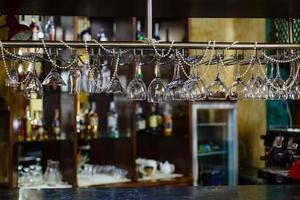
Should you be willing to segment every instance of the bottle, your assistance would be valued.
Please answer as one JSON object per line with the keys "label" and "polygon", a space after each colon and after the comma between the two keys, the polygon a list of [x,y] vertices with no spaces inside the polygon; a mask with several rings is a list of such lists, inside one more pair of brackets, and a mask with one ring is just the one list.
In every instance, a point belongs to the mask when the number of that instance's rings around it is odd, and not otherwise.
{"label": "bottle", "polygon": [[26,121],[25,117],[21,117],[17,118],[18,129],[17,140],[20,141],[24,141],[25,139],[25,129],[26,129],[25,127]]}
{"label": "bottle", "polygon": [[166,103],[168,104],[165,104],[163,116],[163,132],[164,136],[170,136],[172,135],[173,125],[171,110],[172,109],[170,105],[170,104]]}
{"label": "bottle", "polygon": [[56,140],[60,140],[61,138],[61,132],[60,119],[59,115],[60,117],[59,109],[55,109],[54,112],[54,118],[52,124],[53,131],[54,137]]}
{"label": "bottle", "polygon": [[88,114],[88,120],[87,135],[87,139],[98,139],[99,137],[99,117],[96,111],[96,103],[94,102],[91,103],[91,108],[89,113]]}
{"label": "bottle", "polygon": [[106,60],[105,59],[101,70],[102,72],[103,77],[102,90],[104,90],[104,92],[107,88],[110,82],[111,76],[111,71],[108,66],[108,61]]}
{"label": "bottle", "polygon": [[26,141],[30,141],[32,140],[32,136],[30,135],[32,135],[31,122],[32,119],[31,116],[29,105],[26,105],[25,112],[25,135]]}
{"label": "bottle", "polygon": [[52,15],[51,18],[50,16],[45,26],[45,38],[50,41],[54,41],[55,39],[55,31],[56,33],[55,28],[54,19]]}
{"label": "bottle", "polygon": [[103,28],[101,28],[99,32],[97,34],[97,40],[100,41],[108,41],[108,39],[105,33]]}
{"label": "bottle", "polygon": [[35,111],[34,113],[34,117],[31,123],[32,130],[33,134],[32,136],[34,141],[39,140],[37,141],[42,141],[47,139],[47,136],[44,127],[44,123],[43,118],[42,111]]}
{"label": "bottle", "polygon": [[136,116],[136,132],[139,134],[145,133],[146,129],[146,119],[143,114],[143,110],[142,107],[140,107],[137,103]]}
{"label": "bottle", "polygon": [[148,129],[149,127],[148,131],[153,134],[158,134],[158,116],[156,111],[156,107],[155,104],[152,104],[151,109],[151,111],[148,118]]}
{"label": "bottle", "polygon": [[88,41],[92,40],[91,29],[91,27],[90,27],[87,19],[85,19],[84,22],[84,29],[80,34],[80,39],[83,41]]}
{"label": "bottle", "polygon": [[76,131],[78,135],[78,138],[83,139],[85,138],[86,127],[85,122],[86,122],[85,120],[85,116],[83,108],[83,103],[80,103],[80,106],[79,111],[76,117]]}
{"label": "bottle", "polygon": [[119,137],[118,124],[118,115],[116,111],[115,104],[114,102],[110,102],[110,109],[108,113],[108,136],[112,138],[117,138]]}
{"label": "bottle", "polygon": [[160,40],[160,36],[159,23],[157,22],[155,23],[154,24],[154,39],[158,41]]}
{"label": "bottle", "polygon": [[136,33],[136,40],[140,41],[144,41],[145,39],[145,37],[142,31],[141,22],[141,20],[137,20]]}
{"label": "bottle", "polygon": [[39,28],[37,24],[35,19],[33,17],[32,19],[32,23],[31,21],[30,27],[32,31],[32,40],[39,40],[38,34],[39,32]]}

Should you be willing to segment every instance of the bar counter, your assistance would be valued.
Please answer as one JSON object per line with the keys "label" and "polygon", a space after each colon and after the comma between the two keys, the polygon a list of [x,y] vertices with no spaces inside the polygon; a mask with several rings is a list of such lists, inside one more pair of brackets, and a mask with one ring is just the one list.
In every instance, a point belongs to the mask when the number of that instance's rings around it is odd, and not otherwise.
{"label": "bar counter", "polygon": [[68,200],[141,200],[166,200],[199,200],[203,199],[208,200],[219,200],[223,199],[230,200],[296,200],[300,199],[300,186],[294,185],[274,185],[270,186],[264,185],[257,185],[255,186],[241,186],[231,187],[227,186],[211,187],[175,187],[171,186],[167,187],[130,189],[97,189],[93,188],[85,189],[26,189],[7,191],[9,190],[0,190],[0,200]]}

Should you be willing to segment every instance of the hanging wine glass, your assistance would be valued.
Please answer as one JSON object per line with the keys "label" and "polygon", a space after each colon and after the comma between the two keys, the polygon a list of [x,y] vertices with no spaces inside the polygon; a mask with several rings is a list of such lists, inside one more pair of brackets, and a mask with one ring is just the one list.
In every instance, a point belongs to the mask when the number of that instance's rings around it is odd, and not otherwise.
{"label": "hanging wine glass", "polygon": [[41,99],[43,96],[43,89],[42,85],[37,76],[35,68],[35,60],[32,60],[33,68],[29,75],[25,84],[25,87],[24,92],[25,98],[30,99]]}
{"label": "hanging wine glass", "polygon": [[193,101],[199,100],[203,100],[206,98],[207,94],[207,92],[206,87],[204,83],[200,78],[198,74],[198,69],[194,66],[192,67],[191,68],[189,78],[188,80],[184,82],[183,90],[184,90],[185,99]]}
{"label": "hanging wine glass", "polygon": [[90,66],[88,70],[87,79],[87,91],[90,93],[101,93],[102,89],[103,77],[102,72],[100,67],[101,65],[100,57],[95,55],[95,56],[92,57],[92,61]]}
{"label": "hanging wine glass", "polygon": [[19,81],[19,75],[17,71],[16,66],[14,61],[12,61],[12,64],[10,70],[8,71],[9,75],[9,77],[7,74],[5,82],[5,86],[10,87],[16,89],[18,87]]}
{"label": "hanging wine glass", "polygon": [[151,82],[148,87],[147,98],[148,96],[148,101],[152,103],[161,103],[165,102],[166,98],[166,88],[161,78],[160,77],[160,64],[159,60],[157,60],[155,65],[154,72],[155,77]]}
{"label": "hanging wine glass", "polygon": [[[228,88],[226,86],[220,78],[220,71],[219,67],[220,62],[217,62],[217,72],[215,80],[211,83],[209,85],[207,88],[208,98],[212,100],[225,100],[227,97],[228,92]],[[220,60],[222,58],[223,57],[220,55],[217,56],[221,56]]]}
{"label": "hanging wine glass", "polygon": [[53,66],[51,70],[42,83],[42,85],[51,86],[56,86],[54,87],[61,86],[65,86],[66,84],[60,75],[60,74],[55,66]]}
{"label": "hanging wine glass", "polygon": [[118,77],[118,68],[119,64],[120,54],[118,54],[117,58],[115,60],[115,70],[113,74],[113,76],[105,92],[107,93],[120,94],[125,94],[126,92],[121,83]]}
{"label": "hanging wine glass", "polygon": [[274,99],[275,88],[273,87],[274,75],[274,64],[272,63],[270,63],[270,74],[267,82],[268,94],[268,99],[272,99],[270,100]]}
{"label": "hanging wine glass", "polygon": [[173,77],[171,82],[166,86],[167,92],[167,99],[170,100],[181,100],[185,99],[185,95],[183,85],[184,87],[184,82],[181,78],[180,75],[181,65],[182,65],[180,61],[178,60],[175,61],[174,72]]}
{"label": "hanging wine glass", "polygon": [[234,81],[230,86],[228,89],[228,97],[231,101],[232,100],[244,99],[245,95],[245,94],[247,91],[246,89],[247,87],[243,80],[242,81],[240,70],[240,63],[238,59],[237,61],[237,71],[236,76]]}
{"label": "hanging wine glass", "polygon": [[255,61],[255,64],[256,66],[252,68],[251,78],[249,80],[247,84],[247,94],[246,98],[251,99],[267,99],[268,97],[268,87],[265,81],[260,77],[258,73],[259,71],[259,63],[256,63],[259,61]]}
{"label": "hanging wine glass", "polygon": [[276,63],[276,76],[273,81],[273,85],[274,89],[273,94],[274,92],[273,99],[287,99],[288,97],[288,95],[285,89],[285,82],[281,79],[279,63]]}
{"label": "hanging wine glass", "polygon": [[297,62],[295,67],[293,71],[294,71],[293,76],[293,81],[288,85],[293,84],[290,88],[288,94],[290,99],[295,100],[299,100],[300,98],[300,81],[299,70],[300,66],[299,66],[298,62]]}
{"label": "hanging wine glass", "polygon": [[144,100],[147,98],[147,94],[146,92],[147,90],[144,81],[142,80],[143,76],[143,74],[141,70],[141,65],[142,65],[140,56],[136,56],[135,59],[135,67],[136,65],[135,72],[135,78],[128,84],[127,91],[127,96],[129,99],[136,100]]}
{"label": "hanging wine glass", "polygon": [[68,90],[70,94],[79,94],[81,91],[82,83],[81,85],[82,79],[82,75],[80,67],[77,63],[71,67],[69,71],[68,84]]}

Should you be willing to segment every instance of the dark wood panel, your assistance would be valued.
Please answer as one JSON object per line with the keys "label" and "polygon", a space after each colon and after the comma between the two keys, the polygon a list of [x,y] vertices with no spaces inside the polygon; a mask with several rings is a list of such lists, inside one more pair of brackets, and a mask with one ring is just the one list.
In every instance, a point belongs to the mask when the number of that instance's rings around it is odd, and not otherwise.
{"label": "dark wood panel", "polygon": [[90,163],[92,164],[105,165],[114,165],[117,167],[128,170],[128,177],[132,177],[133,176],[132,172],[133,164],[132,156],[131,139],[129,138],[121,138],[117,139],[107,138],[101,138],[103,139],[95,140],[91,140],[90,159]]}
{"label": "dark wood panel", "polygon": [[[296,0],[228,0],[224,1],[216,0],[187,0],[183,1],[177,0],[153,0],[153,16],[163,18],[196,17],[278,17],[300,17],[300,1]],[[66,0],[62,3],[61,1],[57,0],[1,0],[1,13],[27,14],[44,15],[94,16],[101,17],[130,17],[134,16],[138,17],[142,17],[146,16],[146,0],[128,0],[124,1],[120,0],[112,0],[108,1],[100,0]]]}

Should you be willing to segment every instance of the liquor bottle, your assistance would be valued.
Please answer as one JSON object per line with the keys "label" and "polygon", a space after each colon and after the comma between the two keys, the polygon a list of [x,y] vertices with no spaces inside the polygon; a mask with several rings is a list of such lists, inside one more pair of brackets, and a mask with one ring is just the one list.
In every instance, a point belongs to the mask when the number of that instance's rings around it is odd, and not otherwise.
{"label": "liquor bottle", "polygon": [[151,111],[148,117],[148,131],[153,134],[158,134],[158,122],[159,124],[158,119],[159,121],[158,116],[156,111],[156,107],[155,104],[152,104],[151,109]]}
{"label": "liquor bottle", "polygon": [[32,136],[32,140],[35,141],[41,141],[47,139],[45,136],[46,135],[45,132],[43,120],[42,116],[42,112],[40,111],[36,111],[35,110],[33,119],[31,120]]}
{"label": "liquor bottle", "polygon": [[61,132],[60,117],[59,109],[55,109],[54,112],[54,118],[52,124],[53,131],[54,137],[56,140],[60,140],[61,138]]}
{"label": "liquor bottle", "polygon": [[32,136],[31,121],[32,120],[29,106],[27,105],[25,109],[25,136],[26,140],[25,138],[26,141],[30,141],[32,140]]}
{"label": "liquor bottle", "polygon": [[108,136],[112,138],[117,138],[119,137],[118,124],[118,115],[116,111],[115,104],[116,103],[112,102],[110,104],[110,109],[108,113]]}
{"label": "liquor bottle", "polygon": [[171,111],[171,107],[168,103],[164,105],[166,106],[164,108],[163,123],[163,134],[166,136],[171,136],[172,134],[173,128],[173,124]]}
{"label": "liquor bottle", "polygon": [[87,19],[85,19],[84,22],[84,29],[80,34],[80,39],[83,41],[88,41],[92,40],[91,29],[91,27],[90,27]]}
{"label": "liquor bottle", "polygon": [[45,26],[45,38],[50,41],[54,41],[55,39],[55,31],[56,33],[55,28],[54,19],[52,15],[51,18],[50,16]]}
{"label": "liquor bottle", "polygon": [[32,31],[32,40],[39,40],[38,34],[39,32],[39,28],[37,24],[35,19],[33,17],[32,19],[32,23],[31,21],[30,27]]}
{"label": "liquor bottle", "polygon": [[18,129],[17,140],[20,141],[24,141],[25,139],[25,127],[26,121],[25,117],[20,117],[18,118],[17,119],[18,125]]}
{"label": "liquor bottle", "polygon": [[84,111],[83,108],[83,103],[80,103],[80,108],[78,113],[76,117],[76,131],[78,135],[78,138],[83,139],[84,139],[86,130],[85,117]]}
{"label": "liquor bottle", "polygon": [[145,39],[145,37],[142,31],[142,29],[141,20],[137,20],[136,33],[136,40],[140,41],[144,41]]}
{"label": "liquor bottle", "polygon": [[154,24],[154,39],[158,41],[160,40],[160,34],[159,23],[157,22],[155,23]]}
{"label": "liquor bottle", "polygon": [[103,79],[102,87],[104,91],[106,90],[110,82],[111,76],[111,71],[108,66],[108,61],[106,60],[104,60],[104,62],[102,66],[102,70],[100,71],[102,71]]}
{"label": "liquor bottle", "polygon": [[89,113],[88,114],[88,121],[87,134],[87,138],[85,139],[98,139],[99,137],[99,117],[96,111],[96,103],[94,102],[91,103],[91,108]]}
{"label": "liquor bottle", "polygon": [[142,107],[140,107],[137,103],[136,116],[136,132],[139,134],[145,133],[146,129],[146,119],[143,114],[143,110]]}
{"label": "liquor bottle", "polygon": [[42,111],[39,111],[39,115],[38,122],[39,127],[38,131],[39,135],[39,140],[48,140],[48,135],[45,128],[45,123],[44,116]]}
{"label": "liquor bottle", "polygon": [[103,28],[101,28],[97,34],[97,40],[100,41],[108,41],[108,39]]}

